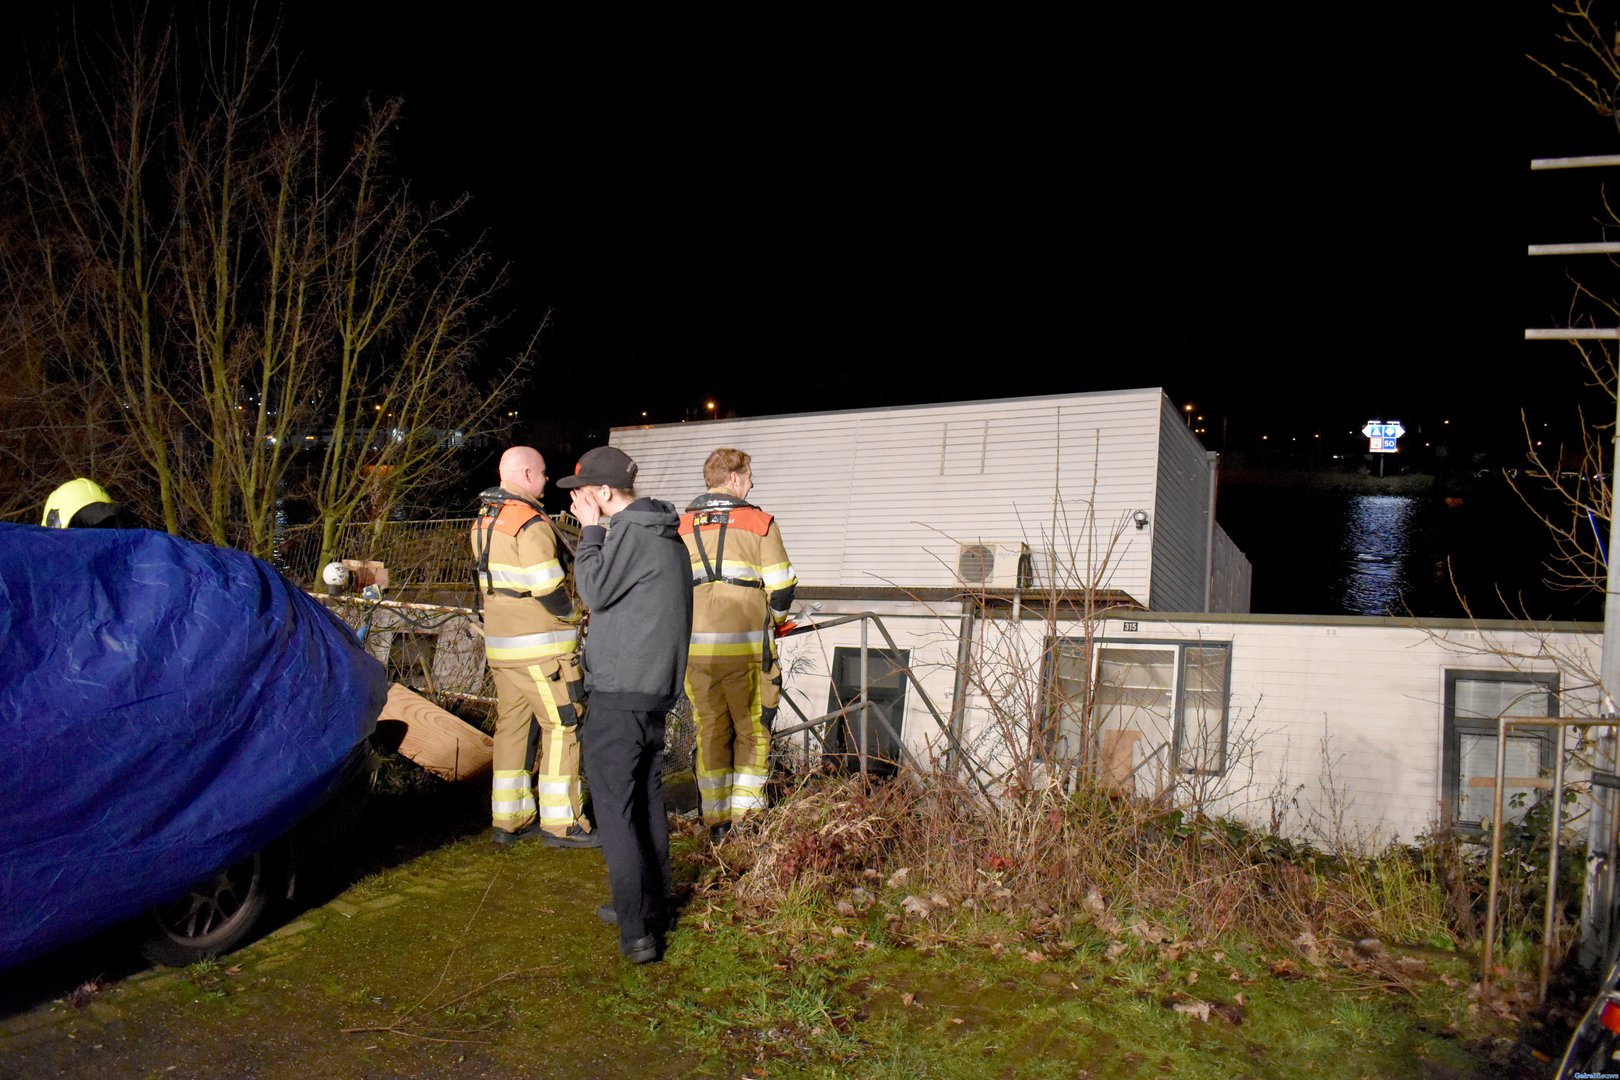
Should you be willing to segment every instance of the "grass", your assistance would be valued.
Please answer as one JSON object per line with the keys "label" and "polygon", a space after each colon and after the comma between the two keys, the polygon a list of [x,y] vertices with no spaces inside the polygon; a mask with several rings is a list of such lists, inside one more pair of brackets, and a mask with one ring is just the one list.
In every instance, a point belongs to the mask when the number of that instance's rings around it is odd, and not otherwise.
{"label": "grass", "polygon": [[[1178,952],[1178,939],[1140,947],[1135,956],[1109,961],[1085,946],[1085,930],[1056,941],[1021,941],[1057,956],[1033,960],[1035,949],[963,944],[923,952],[877,917],[866,921],[863,936],[831,934],[837,914],[821,912],[821,933],[802,933],[797,941],[730,918],[737,913],[721,904],[678,934],[657,978],[625,978],[599,1008],[635,1016],[640,1023],[705,1051],[704,1067],[726,1074],[762,1072],[771,1076],[1132,1077],[1171,1073],[1178,1076],[1468,1076],[1485,1067],[1455,1035],[1438,1034],[1451,1027],[1453,996],[1438,992],[1440,976],[1466,978],[1466,963],[1459,957],[1432,957],[1411,981],[1427,992],[1379,989],[1355,991],[1372,977],[1351,967],[1273,977],[1268,963],[1283,961],[1236,936]],[[963,928],[988,941],[1009,936],[1005,919]]]}
{"label": "grass", "polygon": [[[1020,864],[990,865],[983,848],[953,846],[941,831],[910,847],[892,815],[917,808],[898,791],[851,794],[868,802],[845,814],[838,790],[821,791],[815,814],[787,805],[716,850],[689,835],[677,841],[677,880],[697,887],[662,963],[636,968],[616,961],[612,931],[593,918],[607,885],[600,855],[524,845],[496,849],[478,832],[376,871],[300,917],[308,928],[135,989],[103,991],[125,1017],[101,1056],[132,1076],[182,1063],[193,1075],[228,1074],[242,1052],[257,1055],[268,1075],[532,1075],[537,1052],[577,1067],[571,1075],[835,1077],[1404,1077],[1449,1078],[1506,1075],[1489,1056],[1494,1039],[1515,1035],[1514,1019],[1477,1006],[1469,994],[1475,961],[1467,948],[1390,945],[1382,955],[1360,956],[1329,920],[1317,923],[1311,949],[1292,945],[1284,924],[1210,917],[1197,898],[1224,895],[1240,907],[1254,898],[1215,887],[1178,898],[1162,866],[1141,869],[1137,893],[1106,879],[1061,883]],[[83,1040],[33,1046],[19,1063],[39,1074],[82,1074],[92,1066]],[[1104,868],[1048,838],[1037,841],[1063,866]],[[1290,916],[1354,908],[1337,900],[1282,907]],[[92,1032],[93,1014],[61,1003],[62,1022]],[[1189,868],[1213,882],[1221,870],[1206,851]],[[795,826],[836,829],[829,843],[791,834]],[[1065,844],[1087,834],[1056,821]],[[929,849],[952,859],[944,873],[926,856]]]}

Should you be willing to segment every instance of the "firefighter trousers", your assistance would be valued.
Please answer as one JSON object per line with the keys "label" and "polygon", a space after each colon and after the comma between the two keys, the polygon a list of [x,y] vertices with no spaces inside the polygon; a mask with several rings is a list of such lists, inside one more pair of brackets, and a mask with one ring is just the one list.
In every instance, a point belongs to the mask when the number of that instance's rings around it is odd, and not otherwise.
{"label": "firefighter trousers", "polygon": [[757,659],[725,658],[719,661],[689,662],[684,686],[693,708],[697,737],[696,780],[699,788],[703,822],[709,826],[739,822],[752,813],[764,811],[772,726],[780,699],[780,673],[776,663],[763,670]]}
{"label": "firefighter trousers", "polygon": [[582,818],[578,723],[583,713],[582,675],[576,653],[557,658],[548,658],[523,667],[492,668],[497,695],[497,718],[493,745],[492,825],[499,830],[518,833],[536,822],[548,833],[563,836],[571,825],[590,828]]}

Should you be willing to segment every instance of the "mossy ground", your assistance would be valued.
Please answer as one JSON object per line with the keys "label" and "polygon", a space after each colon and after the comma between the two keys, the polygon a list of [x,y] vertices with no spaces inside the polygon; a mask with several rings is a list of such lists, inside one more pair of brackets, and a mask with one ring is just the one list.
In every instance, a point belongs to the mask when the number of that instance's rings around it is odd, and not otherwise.
{"label": "mossy ground", "polygon": [[[1509,1023],[1470,1004],[1470,960],[1436,952],[1413,958],[1396,984],[1263,951],[1237,936],[1178,949],[1144,941],[1110,957],[1107,938],[1082,926],[1033,942],[1027,924],[987,913],[896,923],[888,896],[858,917],[841,916],[807,897],[800,909],[776,913],[766,933],[750,914],[700,896],[687,908],[662,963],[636,969],[617,959],[614,930],[593,917],[609,890],[599,852],[488,844],[476,799],[406,793],[379,800],[369,817],[370,846],[347,864],[363,873],[352,885],[331,877],[279,930],[235,954],[186,969],[141,971],[57,995],[12,987],[12,1013],[0,1021],[0,1073],[24,1076],[249,1077],[350,1078],[387,1076],[590,1077],[1234,1077],[1455,1077],[1551,1074],[1512,1040]],[[690,834],[677,842],[677,877],[697,879],[710,856]],[[109,972],[82,952],[62,972],[78,983]]]}

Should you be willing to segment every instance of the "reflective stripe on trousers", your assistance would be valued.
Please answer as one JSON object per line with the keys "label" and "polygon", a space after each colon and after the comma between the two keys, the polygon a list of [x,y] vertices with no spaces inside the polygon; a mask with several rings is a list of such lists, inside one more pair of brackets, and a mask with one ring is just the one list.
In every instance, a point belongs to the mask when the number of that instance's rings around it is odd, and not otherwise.
{"label": "reflective stripe on trousers", "polygon": [[[697,730],[696,776],[704,823],[711,826],[736,821],[765,807],[765,785],[770,747],[760,665],[755,659],[688,664],[685,687],[692,704]],[[749,634],[757,644],[760,635]]]}
{"label": "reflective stripe on trousers", "polygon": [[[494,753],[497,779],[492,786],[492,825],[510,831],[522,830],[537,820],[546,831],[561,835],[574,823],[586,827],[580,816],[582,797],[580,781],[578,727],[564,724],[564,717],[576,721],[581,706],[572,699],[581,674],[571,655],[518,668],[493,668],[498,701]],[[522,776],[523,794],[517,792],[516,776]]]}

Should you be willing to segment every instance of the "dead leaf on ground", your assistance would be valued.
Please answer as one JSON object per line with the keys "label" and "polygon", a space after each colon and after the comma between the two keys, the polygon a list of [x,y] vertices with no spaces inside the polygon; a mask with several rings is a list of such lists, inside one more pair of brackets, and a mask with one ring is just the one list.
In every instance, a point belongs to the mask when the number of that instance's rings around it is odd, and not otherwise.
{"label": "dead leaf on ground", "polygon": [[1130,944],[1124,941],[1120,941],[1112,944],[1105,950],[1105,957],[1110,960],[1115,960],[1129,950]]}
{"label": "dead leaf on ground", "polygon": [[836,904],[836,910],[838,915],[845,918],[855,917],[857,913],[853,904],[846,900],[839,900]]}
{"label": "dead leaf on ground", "polygon": [[905,885],[909,876],[909,867],[903,867],[891,874],[886,883],[887,887],[892,888],[900,888]]}
{"label": "dead leaf on ground", "polygon": [[1162,928],[1149,923],[1137,922],[1127,927],[1131,932],[1148,944],[1159,944],[1171,940],[1174,935]]}
{"label": "dead leaf on ground", "polygon": [[908,895],[901,902],[901,907],[913,916],[920,918],[926,918],[933,912],[929,901],[913,895]]}
{"label": "dead leaf on ground", "polygon": [[1038,950],[1028,950],[1023,953],[1022,958],[1027,962],[1032,963],[1040,963],[1045,962],[1047,958],[1044,953]]}
{"label": "dead leaf on ground", "polygon": [[1192,985],[1198,982],[1200,975],[1199,971],[1195,969],[1188,972],[1187,981],[1188,985]]}
{"label": "dead leaf on ground", "polygon": [[902,993],[902,1002],[905,1007],[910,1007],[914,1005],[916,1001],[916,994],[909,992]]}
{"label": "dead leaf on ground", "polygon": [[1211,1012],[1211,1003],[1199,1000],[1192,1000],[1183,1002],[1178,1001],[1172,1004],[1172,1010],[1194,1017],[1202,1022],[1207,1023]]}

